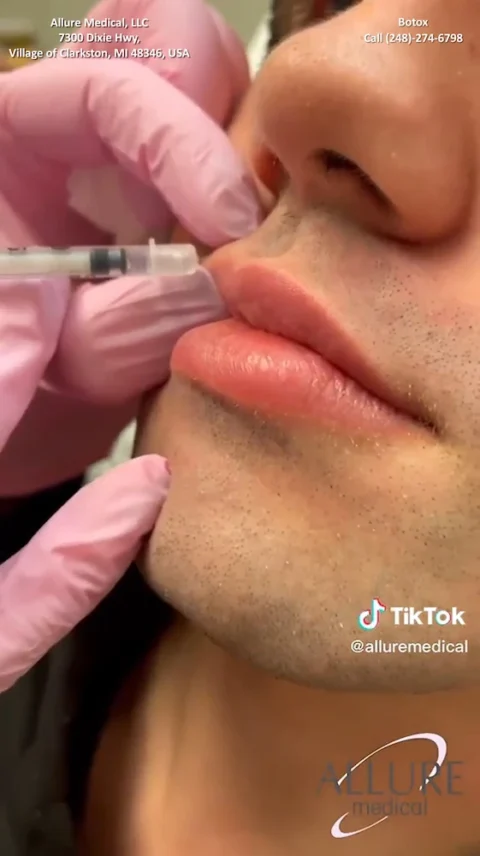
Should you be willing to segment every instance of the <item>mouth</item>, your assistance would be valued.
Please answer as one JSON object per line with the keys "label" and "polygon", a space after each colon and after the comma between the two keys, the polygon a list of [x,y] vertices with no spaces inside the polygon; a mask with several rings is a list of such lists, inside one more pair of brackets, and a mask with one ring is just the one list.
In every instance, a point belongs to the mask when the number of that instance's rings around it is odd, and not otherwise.
{"label": "mouth", "polygon": [[225,262],[215,270],[211,270],[231,318],[188,331],[178,342],[172,354],[171,370],[243,406],[267,415],[304,420],[349,433],[408,432],[431,429],[421,413],[416,412],[410,398],[393,389],[362,353],[360,348],[301,286],[283,274],[257,262],[234,267]]}

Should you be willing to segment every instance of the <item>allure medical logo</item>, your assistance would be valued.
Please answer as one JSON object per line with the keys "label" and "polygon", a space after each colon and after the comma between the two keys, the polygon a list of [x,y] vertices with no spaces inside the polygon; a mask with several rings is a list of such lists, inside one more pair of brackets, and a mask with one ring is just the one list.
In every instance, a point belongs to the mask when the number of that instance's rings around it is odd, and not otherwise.
{"label": "allure medical logo", "polygon": [[[462,761],[447,761],[447,743],[440,734],[427,732],[412,734],[392,741],[374,750],[359,761],[346,764],[346,771],[341,771],[332,763],[327,763],[321,775],[317,794],[333,789],[339,797],[349,796],[353,798],[349,811],[343,813],[331,826],[331,836],[337,839],[344,839],[363,833],[386,821],[390,816],[426,816],[428,809],[428,796],[461,796],[460,785]],[[401,744],[421,740],[433,744],[436,750],[436,761],[413,761],[408,764],[393,762],[382,765],[381,769],[375,769],[374,757],[386,749]],[[348,831],[343,828],[346,824],[351,825],[357,818],[358,828]]]}

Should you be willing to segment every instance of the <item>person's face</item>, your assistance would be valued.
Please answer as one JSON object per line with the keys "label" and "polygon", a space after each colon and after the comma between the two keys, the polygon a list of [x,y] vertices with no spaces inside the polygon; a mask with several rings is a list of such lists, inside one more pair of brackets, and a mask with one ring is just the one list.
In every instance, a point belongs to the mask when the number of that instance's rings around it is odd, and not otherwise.
{"label": "person's face", "polygon": [[[272,209],[256,233],[211,255],[207,263],[238,322],[218,322],[187,334],[179,341],[172,358],[172,377],[165,390],[150,403],[137,452],[157,451],[170,459],[172,490],[146,551],[146,574],[157,591],[215,640],[278,675],[317,686],[430,690],[475,682],[480,672],[480,339],[480,6],[472,0],[364,0],[340,15],[289,38],[270,56],[251,90],[234,134],[259,180],[269,187]],[[465,625],[432,625],[394,626],[392,614],[382,615],[376,633],[360,633],[356,618],[376,598],[391,606],[464,610]],[[353,654],[349,648],[353,637],[401,642],[469,641],[469,654]],[[387,43],[387,34],[398,34],[412,41]],[[400,26],[399,19],[417,18],[412,26]],[[383,41],[368,41],[366,35],[383,35]]]}

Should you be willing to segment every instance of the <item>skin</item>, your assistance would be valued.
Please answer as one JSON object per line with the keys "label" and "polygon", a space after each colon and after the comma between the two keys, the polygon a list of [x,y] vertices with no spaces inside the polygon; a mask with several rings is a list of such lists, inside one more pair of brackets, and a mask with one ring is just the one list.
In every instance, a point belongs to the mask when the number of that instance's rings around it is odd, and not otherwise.
{"label": "skin", "polygon": [[[470,0],[363,1],[349,12],[289,38],[268,58],[231,133],[256,175],[268,215],[256,234],[212,254],[207,262],[214,275],[225,265],[257,258],[293,277],[351,333],[393,386],[432,417],[436,431],[413,429],[400,437],[350,437],[300,420],[288,421],[248,412],[174,374],[165,389],[146,402],[136,452],[159,452],[169,459],[174,477],[168,500],[141,562],[151,586],[183,615],[127,690],[104,734],[93,773],[85,833],[89,853],[148,854],[215,856],[315,856],[332,853],[439,856],[480,852],[478,797],[480,779],[479,673],[480,338],[479,241],[480,98],[478,91],[480,17]],[[351,808],[355,797],[317,784],[327,766],[339,771],[389,741],[426,730],[443,735],[460,779],[430,796],[427,817],[395,816],[345,843],[330,836],[332,823]],[[465,610],[466,627],[397,627],[383,620],[374,636],[387,642],[469,641],[468,654],[354,654],[349,643],[361,635],[355,620],[375,596],[397,605]],[[364,33],[409,32],[397,26],[399,16],[430,19],[429,33],[463,33],[463,44],[367,44]],[[375,775],[386,789],[391,761],[404,785],[410,763],[436,760],[431,744],[420,741],[393,746],[375,759]],[[355,161],[389,200],[386,207],[358,175],[342,170],[325,171],[313,153],[330,148]],[[348,832],[374,822],[381,815],[347,818],[342,828]],[[105,804],[108,783],[116,782],[116,795]],[[364,795],[369,804],[391,799]],[[283,168],[270,168],[272,151]],[[365,774],[352,787],[366,790]]]}

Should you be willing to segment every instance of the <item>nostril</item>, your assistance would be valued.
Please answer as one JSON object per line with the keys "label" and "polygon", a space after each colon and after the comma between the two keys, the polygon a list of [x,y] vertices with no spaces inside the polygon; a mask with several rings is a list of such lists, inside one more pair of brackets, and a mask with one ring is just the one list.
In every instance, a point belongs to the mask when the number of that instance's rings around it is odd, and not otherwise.
{"label": "nostril", "polygon": [[265,148],[261,148],[255,154],[253,159],[255,172],[259,180],[272,196],[274,201],[278,199],[284,189],[287,182],[287,173],[278,157]]}
{"label": "nostril", "polygon": [[350,174],[356,178],[375,200],[385,208],[392,209],[392,204],[388,198],[369,176],[354,162],[347,157],[335,151],[326,149],[322,149],[315,152],[313,156],[315,163],[321,167],[324,172],[341,171]]}

